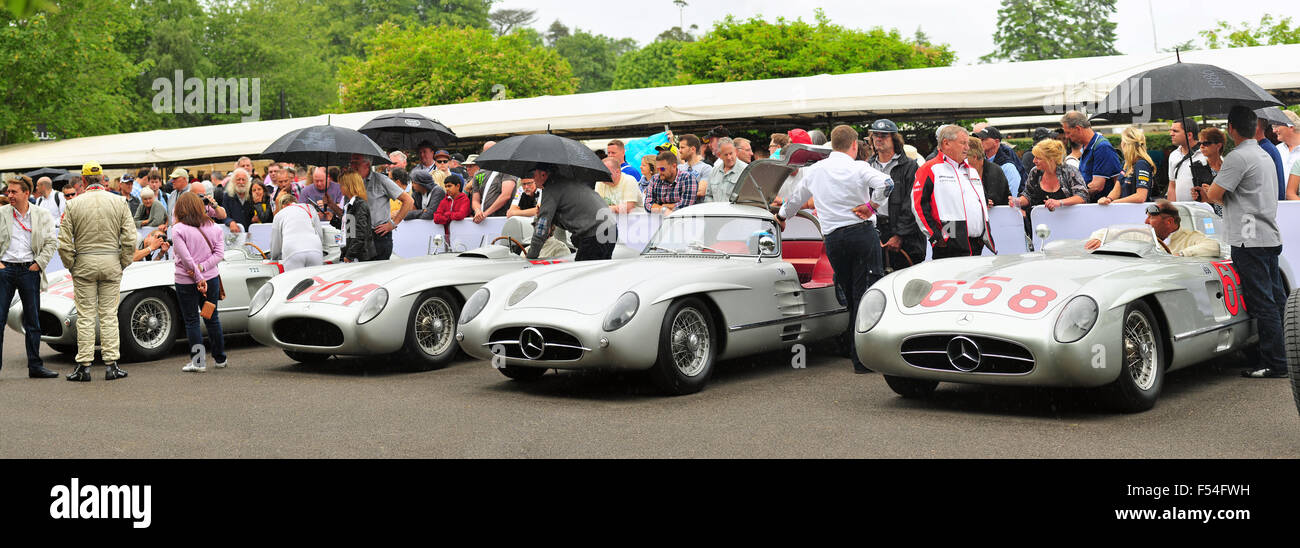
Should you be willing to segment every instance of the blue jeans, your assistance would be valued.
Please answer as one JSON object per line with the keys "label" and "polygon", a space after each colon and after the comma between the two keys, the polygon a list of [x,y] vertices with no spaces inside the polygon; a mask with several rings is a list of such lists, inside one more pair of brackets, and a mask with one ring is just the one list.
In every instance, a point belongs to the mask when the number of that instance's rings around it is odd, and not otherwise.
{"label": "blue jeans", "polygon": [[[850,314],[849,333],[854,334],[859,302],[870,286],[883,277],[882,250],[878,232],[870,221],[836,229],[825,237],[825,250],[833,271],[838,295],[843,298]],[[856,370],[865,367],[859,359],[856,352],[856,342],[851,359]]]}
{"label": "blue jeans", "polygon": [[[190,348],[190,354],[192,363],[203,351],[203,339],[200,327],[200,310],[203,302],[211,302],[217,306],[221,290],[221,282],[220,275],[207,280],[207,292],[205,296],[198,292],[197,284],[176,284],[175,286]],[[218,362],[226,362],[224,350],[224,338],[218,312],[214,309],[212,318],[203,320],[212,344],[208,347],[212,352],[213,358]]]}
{"label": "blue jeans", "polygon": [[[25,347],[28,360],[28,367],[32,369],[43,367],[43,362],[39,355],[39,349],[41,333],[38,316],[40,306],[39,291],[41,273],[29,270],[28,265],[20,265],[13,263],[6,263],[4,269],[0,270],[0,302],[6,318],[15,290],[19,295],[23,307],[22,324],[25,334]],[[4,329],[0,328],[0,345],[3,345]]]}
{"label": "blue jeans", "polygon": [[1258,368],[1264,367],[1283,372],[1287,371],[1282,318],[1287,296],[1284,290],[1279,260],[1281,246],[1260,248],[1232,247],[1230,252],[1234,267],[1241,279],[1241,288],[1247,311],[1256,321],[1260,341],[1257,350],[1250,351],[1250,357],[1255,359]]}

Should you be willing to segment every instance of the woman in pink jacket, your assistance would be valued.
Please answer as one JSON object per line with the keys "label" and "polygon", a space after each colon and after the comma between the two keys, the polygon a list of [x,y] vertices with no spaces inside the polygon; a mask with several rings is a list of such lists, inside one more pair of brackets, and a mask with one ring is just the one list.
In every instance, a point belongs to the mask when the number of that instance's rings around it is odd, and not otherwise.
{"label": "woman in pink jacket", "polygon": [[204,319],[211,342],[211,348],[216,368],[227,367],[227,357],[224,351],[224,338],[216,308],[221,292],[221,280],[218,265],[224,255],[224,239],[222,230],[206,213],[202,202],[194,193],[184,192],[179,195],[174,211],[177,222],[171,231],[172,248],[175,256],[175,287],[191,350],[190,362],[181,369],[186,372],[206,372],[202,334],[199,323],[201,307],[206,303],[212,303],[213,310],[210,318]]}

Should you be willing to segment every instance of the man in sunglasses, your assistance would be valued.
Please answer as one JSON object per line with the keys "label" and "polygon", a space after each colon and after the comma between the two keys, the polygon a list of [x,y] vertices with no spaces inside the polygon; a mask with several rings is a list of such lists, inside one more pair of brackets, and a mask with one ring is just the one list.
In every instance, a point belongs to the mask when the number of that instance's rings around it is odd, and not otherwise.
{"label": "man in sunglasses", "polygon": [[698,201],[698,191],[699,179],[695,171],[678,169],[679,159],[673,153],[665,151],[659,153],[655,160],[654,174],[646,190],[644,206],[648,212],[657,212],[667,215],[679,209],[693,205]]}
{"label": "man in sunglasses", "polygon": [[[1195,230],[1181,228],[1181,217],[1176,207],[1169,200],[1160,199],[1146,207],[1146,224],[1152,227],[1157,236],[1162,242],[1166,241],[1170,251],[1174,256],[1216,258],[1221,256],[1220,243]],[[1085,244],[1087,250],[1097,250],[1102,244],[1106,229],[1103,228],[1093,233]]]}

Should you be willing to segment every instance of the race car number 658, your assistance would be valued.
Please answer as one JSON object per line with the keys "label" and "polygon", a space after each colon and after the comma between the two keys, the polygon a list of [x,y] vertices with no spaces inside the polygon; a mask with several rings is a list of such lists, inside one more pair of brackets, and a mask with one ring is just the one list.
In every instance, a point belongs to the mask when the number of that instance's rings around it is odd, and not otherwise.
{"label": "race car number 658", "polygon": [[[1031,285],[1023,286],[1020,291],[1009,298],[1007,305],[1012,311],[1022,314],[1030,315],[1042,312],[1060,295],[1052,289],[1041,285]],[[1010,278],[991,276],[981,278],[974,282],[963,296],[961,301],[966,305],[976,307],[987,305],[996,300],[1002,293],[1004,289],[1000,283],[1012,282]],[[930,293],[920,302],[921,306],[929,308],[940,306],[955,296],[966,282],[957,280],[941,280],[933,283]]]}

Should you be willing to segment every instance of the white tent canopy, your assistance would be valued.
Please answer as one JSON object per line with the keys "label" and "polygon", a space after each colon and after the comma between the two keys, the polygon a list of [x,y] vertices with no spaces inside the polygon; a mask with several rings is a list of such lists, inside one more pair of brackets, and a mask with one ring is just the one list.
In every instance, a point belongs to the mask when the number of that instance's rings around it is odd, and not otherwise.
{"label": "white tent canopy", "polygon": [[[899,119],[950,119],[1060,112],[1062,105],[1095,104],[1124,79],[1138,72],[1175,62],[1175,55],[1162,53],[833,75],[628,90],[404,109],[441,121],[469,143],[513,134],[546,132],[587,138],[655,132],[667,123],[681,130],[719,124],[790,126],[862,121],[886,115]],[[387,110],[102,136],[0,147],[0,170],[16,170],[50,166],[76,166],[90,161],[108,165],[143,165],[255,155],[288,130],[329,123],[355,129]],[[1184,52],[1182,61],[1215,65],[1241,74],[1289,102],[1300,102],[1300,64],[1284,60],[1300,58],[1300,44]]]}

